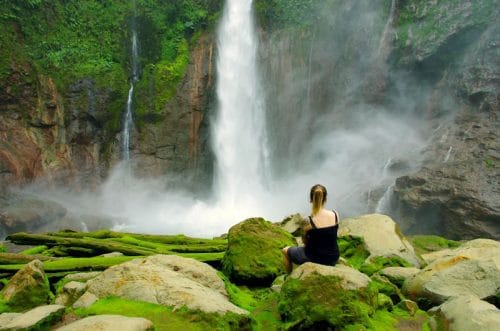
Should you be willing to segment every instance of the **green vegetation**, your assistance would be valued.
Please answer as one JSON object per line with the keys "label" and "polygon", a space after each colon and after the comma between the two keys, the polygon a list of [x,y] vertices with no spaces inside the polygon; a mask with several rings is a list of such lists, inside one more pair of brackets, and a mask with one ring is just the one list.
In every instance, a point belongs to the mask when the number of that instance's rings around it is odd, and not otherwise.
{"label": "green vegetation", "polygon": [[369,253],[364,246],[363,238],[348,235],[350,236],[345,236],[339,237],[337,241],[339,246],[340,256],[346,259],[351,266],[358,270],[363,264],[370,254]]}
{"label": "green vegetation", "polygon": [[269,284],[279,275],[285,273],[281,249],[286,246],[294,245],[296,240],[287,232],[283,230],[278,226],[261,218],[250,218],[234,226],[229,230],[228,239],[228,247],[225,255],[222,261],[224,273],[233,281],[237,283],[254,284]]}
{"label": "green vegetation", "polygon": [[21,254],[30,255],[41,254],[45,252],[48,248],[47,246],[43,245],[39,245],[25,250],[21,252]]}
{"label": "green vegetation", "polygon": [[387,267],[412,267],[413,265],[407,261],[400,257],[395,255],[387,256],[388,257],[379,256],[371,259],[363,264],[359,270],[367,275],[371,275]]}
{"label": "green vegetation", "polygon": [[0,253],[6,252],[6,248],[1,244],[0,245]]}
{"label": "green vegetation", "polygon": [[409,238],[417,254],[424,254],[449,248],[454,248],[459,246],[460,242],[433,235],[416,235]]}
{"label": "green vegetation", "polygon": [[110,297],[98,301],[88,308],[75,309],[75,313],[80,316],[86,316],[100,314],[117,314],[132,317],[142,317],[152,321],[157,331],[166,330],[173,331],[198,330],[202,331],[207,330],[232,330],[248,328],[249,320],[247,317],[229,313],[222,315],[215,313],[206,313],[199,311],[191,311],[185,308],[176,309],[150,303],[130,300],[114,297]]}

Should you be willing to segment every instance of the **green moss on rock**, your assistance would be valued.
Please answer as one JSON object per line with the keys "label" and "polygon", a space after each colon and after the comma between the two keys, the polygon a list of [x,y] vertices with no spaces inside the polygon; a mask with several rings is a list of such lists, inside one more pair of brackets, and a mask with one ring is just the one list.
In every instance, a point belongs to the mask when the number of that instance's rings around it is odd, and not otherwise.
{"label": "green moss on rock", "polygon": [[350,236],[345,236],[339,237],[337,241],[339,246],[340,256],[346,259],[351,266],[359,270],[363,264],[370,254],[365,248],[363,239],[363,237]]}
{"label": "green moss on rock", "polygon": [[278,308],[283,319],[287,326],[302,329],[312,328],[316,325],[327,323],[327,325],[332,326],[336,329],[348,328],[346,326],[358,324],[368,326],[370,322],[370,317],[375,311],[374,305],[377,299],[377,292],[375,288],[370,286],[357,290],[344,290],[341,284],[342,280],[338,277],[332,276],[325,276],[317,274],[313,274],[304,280],[292,279],[288,279],[283,286],[281,291],[279,304]]}
{"label": "green moss on rock", "polygon": [[242,330],[249,329],[250,320],[247,316],[228,313],[222,315],[215,313],[206,313],[199,311],[192,311],[185,308],[176,309],[150,303],[130,300],[112,297],[99,300],[89,307],[78,309],[74,312],[80,316],[84,316],[104,314],[116,314],[131,317],[143,317],[153,322],[156,331],[166,330],[173,331],[177,330],[180,331],[191,330],[195,331],[214,330]]}
{"label": "green moss on rock", "polygon": [[250,218],[234,226],[229,230],[228,237],[228,247],[222,262],[224,273],[233,281],[237,283],[256,284],[269,284],[279,275],[285,272],[281,250],[283,247],[296,244],[294,238],[287,232],[283,230],[278,226],[261,218]]}
{"label": "green moss on rock", "polygon": [[363,264],[359,270],[367,275],[371,275],[387,267],[412,267],[413,265],[404,259],[400,257],[395,255],[389,256],[380,256],[372,258],[367,261]]}
{"label": "green moss on rock", "polygon": [[460,242],[433,235],[418,235],[410,237],[410,240],[415,249],[416,253],[423,254],[449,248],[454,248],[459,246]]}

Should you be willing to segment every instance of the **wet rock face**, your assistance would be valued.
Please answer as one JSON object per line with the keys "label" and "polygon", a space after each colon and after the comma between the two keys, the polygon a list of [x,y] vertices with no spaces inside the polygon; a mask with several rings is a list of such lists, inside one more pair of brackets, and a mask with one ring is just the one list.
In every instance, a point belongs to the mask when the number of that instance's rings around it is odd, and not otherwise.
{"label": "wet rock face", "polygon": [[498,123],[495,114],[485,113],[476,114],[464,112],[456,117],[453,123],[442,127],[435,131],[433,141],[425,152],[426,157],[425,166],[416,173],[398,178],[394,189],[396,209],[403,231],[410,233],[440,234],[452,239],[468,239],[480,237],[500,239],[500,197],[499,182],[500,147],[498,136]]}

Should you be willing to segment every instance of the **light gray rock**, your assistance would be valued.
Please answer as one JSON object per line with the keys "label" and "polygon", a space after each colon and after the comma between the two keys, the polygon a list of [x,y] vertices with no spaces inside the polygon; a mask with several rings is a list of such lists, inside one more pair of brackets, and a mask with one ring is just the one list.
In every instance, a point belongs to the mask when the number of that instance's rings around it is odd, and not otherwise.
{"label": "light gray rock", "polygon": [[56,304],[67,306],[71,306],[85,291],[87,287],[85,283],[75,281],[71,281],[63,286],[62,290],[57,296],[55,300]]}
{"label": "light gray rock", "polygon": [[493,240],[479,239],[468,242],[453,250],[446,250],[437,257],[434,258],[432,263],[425,267],[422,271],[406,280],[403,286],[403,292],[411,298],[424,297],[436,304],[440,304],[452,297],[467,294],[474,295],[480,298],[485,298],[496,294],[500,286],[500,243]]}
{"label": "light gray rock", "polygon": [[496,331],[500,329],[500,310],[493,305],[480,299],[473,295],[465,295],[456,297],[450,299],[438,307],[437,312],[439,314],[445,318],[449,326],[449,330],[456,331],[469,331],[473,330],[482,331]]}
{"label": "light gray rock", "polygon": [[18,314],[7,323],[0,326],[0,330],[22,330],[34,328],[38,325],[50,321],[54,322],[59,320],[64,312],[65,307],[60,305],[47,305],[45,306],[40,306],[30,310],[22,314]]}
{"label": "light gray rock", "polygon": [[339,227],[339,236],[345,236],[350,235],[364,238],[365,247],[370,253],[369,259],[380,256],[398,256],[404,259],[416,267],[420,267],[420,262],[412,246],[399,230],[397,224],[388,216],[380,214],[370,214],[355,218],[348,218],[341,221]]}
{"label": "light gray rock", "polygon": [[307,262],[293,270],[289,277],[295,279],[304,279],[313,274],[319,274],[325,276],[335,276],[341,278],[341,285],[344,290],[356,290],[362,288],[366,288],[371,281],[369,277],[355,269],[344,265],[328,266]]}
{"label": "light gray rock", "polygon": [[392,283],[398,286],[402,286],[404,282],[406,279],[415,275],[421,271],[421,270],[417,268],[395,267],[389,267],[382,269],[379,273],[383,276],[390,280]]}
{"label": "light gray rock", "polygon": [[66,275],[63,279],[66,280],[72,281],[85,282],[91,279],[96,277],[102,273],[101,271],[97,271],[93,272],[86,272],[71,274]]}
{"label": "light gray rock", "polygon": [[90,306],[99,299],[97,296],[89,292],[86,292],[75,301],[73,305],[73,308],[77,309],[78,308],[85,308]]}
{"label": "light gray rock", "polygon": [[1,314],[0,315],[0,330],[6,325],[8,325],[12,320],[21,315],[23,314],[21,313],[3,313]]}
{"label": "light gray rock", "polygon": [[108,331],[114,331],[118,330],[123,331],[146,331],[155,329],[153,323],[147,319],[135,317],[128,317],[117,315],[98,315],[88,317],[69,324],[57,329],[57,331],[87,331],[91,330]]}
{"label": "light gray rock", "polygon": [[[156,255],[141,259],[137,259],[109,268],[100,275],[87,283],[88,287],[86,292],[94,295],[100,299],[111,295],[136,300],[140,300],[162,305],[179,307],[184,305],[191,309],[199,309],[206,312],[217,312],[222,313],[230,311],[239,314],[247,314],[248,312],[232,304],[228,299],[223,281],[219,278],[215,269],[204,263],[195,260],[172,255]],[[80,304],[79,299],[74,305]]]}

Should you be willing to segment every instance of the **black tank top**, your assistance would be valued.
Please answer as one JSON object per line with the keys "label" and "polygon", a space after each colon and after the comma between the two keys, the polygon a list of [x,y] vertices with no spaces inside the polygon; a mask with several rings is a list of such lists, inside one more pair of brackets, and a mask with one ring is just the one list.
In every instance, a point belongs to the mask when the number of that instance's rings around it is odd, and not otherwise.
{"label": "black tank top", "polygon": [[313,221],[311,216],[308,217],[312,227],[306,234],[307,242],[305,246],[305,254],[312,262],[327,265],[335,265],[339,258],[339,251],[337,241],[337,236],[339,220],[337,212],[335,210],[336,224],[332,226],[320,228],[317,228]]}

